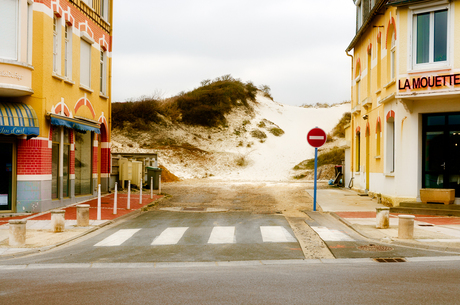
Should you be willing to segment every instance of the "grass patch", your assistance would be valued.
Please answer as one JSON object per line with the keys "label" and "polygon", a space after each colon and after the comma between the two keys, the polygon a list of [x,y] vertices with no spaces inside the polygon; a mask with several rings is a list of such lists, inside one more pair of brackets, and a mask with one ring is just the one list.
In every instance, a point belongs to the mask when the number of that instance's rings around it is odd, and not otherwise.
{"label": "grass patch", "polygon": [[[331,149],[331,150],[318,155],[318,162],[317,166],[319,167],[323,165],[330,164],[342,164],[342,160],[344,160],[345,156],[345,150],[341,148],[335,147]],[[312,159],[308,159],[296,165],[293,169],[296,170],[310,170],[314,169],[314,163],[315,161],[313,157]]]}
{"label": "grass patch", "polygon": [[275,128],[277,127],[269,129],[269,132],[274,135],[278,137],[283,135],[285,132],[280,128]]}
{"label": "grass patch", "polygon": [[349,112],[345,112],[342,117],[332,131],[332,136],[342,138],[346,137],[345,136],[345,126],[349,124],[351,121],[351,113]]}
{"label": "grass patch", "polygon": [[259,139],[263,139],[267,138],[267,135],[262,131],[258,129],[253,129],[255,130],[252,130],[250,134],[251,134],[252,137]]}

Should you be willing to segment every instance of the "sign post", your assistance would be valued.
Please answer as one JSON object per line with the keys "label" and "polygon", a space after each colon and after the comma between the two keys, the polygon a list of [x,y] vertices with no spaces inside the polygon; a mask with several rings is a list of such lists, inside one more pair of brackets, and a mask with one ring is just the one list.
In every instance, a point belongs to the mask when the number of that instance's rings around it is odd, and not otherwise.
{"label": "sign post", "polygon": [[327,139],[326,133],[321,129],[317,127],[315,127],[308,132],[307,136],[307,140],[309,144],[313,147],[315,147],[315,158],[314,179],[314,200],[313,211],[316,211],[316,205],[317,183],[317,160],[318,148],[325,144],[325,143]]}

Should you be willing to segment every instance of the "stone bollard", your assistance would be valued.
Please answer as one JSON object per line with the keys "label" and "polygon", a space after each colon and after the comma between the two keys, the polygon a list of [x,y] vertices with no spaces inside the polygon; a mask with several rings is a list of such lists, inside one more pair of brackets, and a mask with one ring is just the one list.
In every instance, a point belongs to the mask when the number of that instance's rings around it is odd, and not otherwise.
{"label": "stone bollard", "polygon": [[399,217],[398,238],[403,239],[411,239],[413,238],[414,230],[414,222],[415,216],[411,215],[399,215]]}
{"label": "stone bollard", "polygon": [[379,229],[385,229],[389,228],[389,214],[390,208],[388,207],[379,207],[377,208],[376,209],[376,228]]}
{"label": "stone bollard", "polygon": [[51,223],[53,230],[55,233],[60,232],[64,232],[65,228],[65,210],[53,210],[55,211],[51,211]]}
{"label": "stone bollard", "polygon": [[12,246],[21,246],[25,245],[26,237],[26,226],[27,220],[23,220],[22,219],[18,220],[9,220],[9,245]]}
{"label": "stone bollard", "polygon": [[81,227],[85,227],[89,226],[89,211],[90,205],[88,204],[81,204],[76,206],[77,208],[77,226]]}

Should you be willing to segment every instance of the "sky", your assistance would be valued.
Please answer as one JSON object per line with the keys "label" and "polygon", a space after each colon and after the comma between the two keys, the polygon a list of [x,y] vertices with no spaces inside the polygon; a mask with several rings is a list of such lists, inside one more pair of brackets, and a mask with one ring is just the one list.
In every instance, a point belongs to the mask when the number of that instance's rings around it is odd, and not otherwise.
{"label": "sky", "polygon": [[338,103],[350,99],[351,69],[351,58],[344,53],[355,33],[355,7],[352,0],[187,0],[114,0],[112,102],[119,102],[154,95],[166,98],[198,88],[203,80],[216,78],[228,74],[245,82],[251,81],[257,86],[268,85],[274,100],[284,104],[299,106],[304,104],[325,103]]}

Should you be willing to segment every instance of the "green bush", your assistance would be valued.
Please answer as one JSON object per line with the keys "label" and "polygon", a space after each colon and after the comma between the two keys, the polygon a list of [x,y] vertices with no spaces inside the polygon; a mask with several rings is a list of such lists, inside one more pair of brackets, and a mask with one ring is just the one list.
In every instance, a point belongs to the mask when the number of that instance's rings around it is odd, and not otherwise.
{"label": "green bush", "polygon": [[343,138],[345,137],[345,126],[350,123],[351,119],[351,113],[349,112],[345,112],[342,117],[335,127],[333,128],[332,132],[332,136]]}
{"label": "green bush", "polygon": [[144,129],[148,128],[149,122],[158,122],[159,120],[158,114],[160,109],[160,101],[156,99],[152,98],[148,98],[144,97],[140,101],[132,102],[132,101],[121,103],[112,103],[112,126],[115,128],[123,128],[125,122],[129,122],[133,123],[134,128]]}
{"label": "green bush", "polygon": [[182,95],[177,98],[176,103],[182,115],[182,121],[187,124],[214,127],[221,125],[226,125],[225,114],[229,113],[234,107],[243,106],[252,110],[252,108],[247,101],[255,101],[257,89],[251,82],[243,83],[240,80],[232,78],[229,74],[211,81],[207,80],[202,82],[203,86]]}

